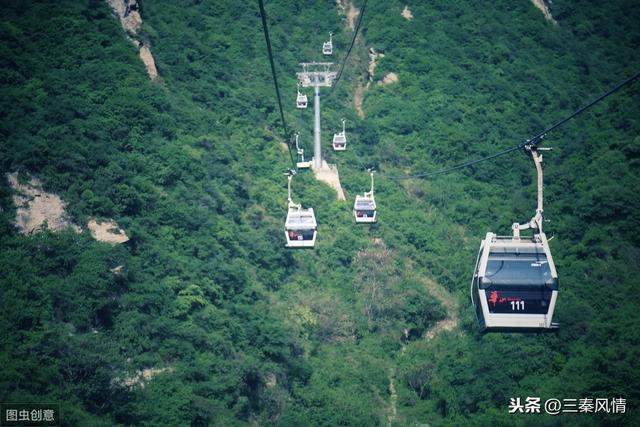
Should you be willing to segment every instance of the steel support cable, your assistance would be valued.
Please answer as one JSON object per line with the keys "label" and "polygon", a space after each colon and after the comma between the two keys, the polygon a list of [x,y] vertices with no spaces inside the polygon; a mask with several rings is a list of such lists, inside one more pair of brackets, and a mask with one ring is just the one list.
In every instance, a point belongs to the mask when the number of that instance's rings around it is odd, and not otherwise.
{"label": "steel support cable", "polygon": [[528,145],[539,145],[546,134],[556,129],[616,92],[640,77],[640,71],[620,83],[608,91],[594,99],[589,103],[575,111],[571,114],[550,127],[523,142],[504,150],[491,155],[472,160],[464,163],[449,167],[432,172],[401,176],[386,176],[382,174],[378,176],[383,176],[389,179],[397,180],[410,179],[419,179],[426,178],[441,174],[447,173],[475,165],[479,163],[497,158],[523,148]]}
{"label": "steel support cable", "polygon": [[523,146],[529,143],[536,145],[538,145],[544,136],[549,132],[559,127],[565,123],[606,98],[640,77],[640,71],[634,75],[628,78],[595,99],[588,104],[580,108],[570,115],[532,138],[521,145]]}
{"label": "steel support cable", "polygon": [[258,0],[264,34],[271,68],[272,76],[275,88],[284,134],[288,149],[293,170],[296,170],[296,163],[294,159],[291,147],[291,136],[287,127],[283,111],[280,92],[276,74],[275,63],[274,63],[270,39],[266,19],[266,14],[264,8],[263,0]]}
{"label": "steel support cable", "polygon": [[[342,62],[339,72],[333,85],[331,90],[330,95],[333,94],[336,88],[345,67],[347,61],[349,57],[355,43],[360,27],[362,23],[367,3],[367,0],[364,0],[363,4],[361,8],[351,41],[350,46]],[[360,165],[363,170],[369,170],[370,167],[365,166],[360,160],[358,156],[356,156],[356,160]]]}
{"label": "steel support cable", "polygon": [[349,49],[348,49],[346,54],[342,62],[341,67],[332,88],[332,94],[335,90],[342,74],[347,61],[349,57],[356,40],[364,15],[367,3],[367,0],[364,0],[363,4],[360,10],[360,12],[352,38]]}

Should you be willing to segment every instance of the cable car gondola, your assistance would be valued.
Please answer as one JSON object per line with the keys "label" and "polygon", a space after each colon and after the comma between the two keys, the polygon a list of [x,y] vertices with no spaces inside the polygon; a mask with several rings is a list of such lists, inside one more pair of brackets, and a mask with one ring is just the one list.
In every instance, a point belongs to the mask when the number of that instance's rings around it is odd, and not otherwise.
{"label": "cable car gondola", "polygon": [[297,153],[300,157],[300,161],[296,163],[296,166],[300,169],[306,169],[310,167],[311,165],[311,161],[305,161],[304,156],[304,149],[302,149],[299,145],[299,133],[295,133],[295,140]]}
{"label": "cable car gondola", "polygon": [[[471,284],[471,298],[480,326],[484,331],[553,330],[558,328],[557,324],[552,322],[558,291],[558,277],[549,246],[547,238],[542,229],[543,217],[543,191],[542,158],[536,145],[527,145],[526,148],[533,158],[538,176],[538,206],[535,215],[529,223],[512,225],[513,237],[500,237],[489,231],[481,243]],[[529,228],[536,229],[537,233],[530,237],[520,237],[520,231]]]}
{"label": "cable car gondola", "polygon": [[328,41],[323,43],[322,52],[325,55],[332,55],[333,51],[332,38],[332,33],[330,33],[330,37]]}
{"label": "cable car gondola", "polygon": [[342,132],[336,133],[334,134],[332,144],[334,152],[335,151],[345,151],[347,142],[345,127],[345,119],[342,119],[342,122],[343,128]]}
{"label": "cable car gondola", "polygon": [[376,204],[374,194],[374,170],[369,170],[371,177],[371,188],[369,192],[365,192],[362,196],[356,194],[356,197],[353,210],[356,223],[372,223],[376,222]]}
{"label": "cable car gondola", "polygon": [[313,208],[302,209],[301,205],[293,202],[291,196],[291,182],[295,171],[289,171],[288,176],[288,211],[285,226],[286,247],[291,248],[313,248],[315,244],[317,231],[317,224]]}
{"label": "cable car gondola", "polygon": [[298,86],[297,92],[296,107],[299,109],[306,109],[307,107],[308,102],[307,95],[300,92]]}

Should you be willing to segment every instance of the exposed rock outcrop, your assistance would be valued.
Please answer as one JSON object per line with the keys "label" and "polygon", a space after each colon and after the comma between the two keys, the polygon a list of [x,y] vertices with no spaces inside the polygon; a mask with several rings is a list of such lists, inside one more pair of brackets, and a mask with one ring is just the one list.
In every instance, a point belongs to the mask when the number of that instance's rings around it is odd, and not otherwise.
{"label": "exposed rock outcrop", "polygon": [[158,77],[158,73],[156,68],[154,59],[149,48],[144,45],[140,49],[140,57],[146,68],[149,76],[153,81]]}
{"label": "exposed rock outcrop", "polygon": [[17,172],[6,175],[10,185],[17,193],[12,197],[16,208],[16,218],[15,223],[20,232],[24,234],[29,234],[41,230],[45,224],[48,229],[54,231],[58,231],[70,228],[80,234],[81,228],[72,223],[67,217],[65,210],[66,205],[58,195],[45,192],[42,188],[42,184],[38,179],[31,177],[28,183],[23,184],[19,182]]}
{"label": "exposed rock outcrop", "polygon": [[132,36],[136,36],[141,25],[142,21],[137,0],[106,0],[119,18],[123,29]]}
{"label": "exposed rock outcrop", "polygon": [[327,164],[327,162],[323,160],[323,165],[321,169],[313,168],[314,175],[317,180],[324,182],[336,191],[338,200],[344,201],[346,198],[340,183],[338,169],[336,165],[331,165]]}
{"label": "exposed rock outcrop", "polygon": [[551,14],[549,9],[545,1],[543,0],[531,0],[535,7],[539,9],[543,14],[545,18],[546,19],[555,25],[559,24],[555,20]]}
{"label": "exposed rock outcrop", "polygon": [[144,387],[144,384],[149,381],[155,376],[161,373],[166,372],[174,372],[175,369],[172,367],[166,367],[162,368],[148,368],[136,371],[133,375],[127,376],[123,379],[119,378],[114,378],[112,382],[117,385],[126,387],[130,388],[136,386]]}
{"label": "exposed rock outcrop", "polygon": [[91,218],[87,225],[91,232],[92,237],[100,241],[115,244],[126,243],[129,239],[124,230],[118,227],[117,223],[112,220],[105,220],[98,223],[95,218]]}
{"label": "exposed rock outcrop", "polygon": [[386,75],[380,83],[381,84],[385,85],[399,82],[399,78],[397,74],[393,72],[391,72]]}
{"label": "exposed rock outcrop", "polygon": [[374,48],[369,48],[369,54],[368,77],[369,81],[366,86],[368,87],[370,83],[374,80],[375,72],[377,66],[377,62],[379,58],[383,58],[385,55],[382,53],[375,50]]}
{"label": "exposed rock outcrop", "polygon": [[142,18],[140,12],[140,7],[137,0],[106,0],[118,17],[122,27],[126,33],[128,38],[139,50],[140,58],[144,64],[151,80],[157,79],[158,74],[154,59],[151,52],[150,47],[148,42],[143,42],[140,36],[140,30],[142,26]]}
{"label": "exposed rock outcrop", "polygon": [[413,16],[411,11],[408,6],[406,4],[402,12],[401,11],[402,18],[403,16],[406,20],[410,20],[413,19]]}

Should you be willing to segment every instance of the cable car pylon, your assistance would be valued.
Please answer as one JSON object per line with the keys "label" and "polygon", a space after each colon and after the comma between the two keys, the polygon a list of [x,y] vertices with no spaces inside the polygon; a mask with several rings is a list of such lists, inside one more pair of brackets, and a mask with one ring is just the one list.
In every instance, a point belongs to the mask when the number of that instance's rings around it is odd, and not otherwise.
{"label": "cable car pylon", "polygon": [[319,170],[324,167],[322,159],[321,140],[321,130],[320,97],[320,87],[331,87],[336,76],[336,72],[331,71],[332,63],[322,62],[312,62],[310,63],[299,63],[302,67],[302,72],[297,72],[298,84],[303,87],[314,87],[314,147],[313,168]]}

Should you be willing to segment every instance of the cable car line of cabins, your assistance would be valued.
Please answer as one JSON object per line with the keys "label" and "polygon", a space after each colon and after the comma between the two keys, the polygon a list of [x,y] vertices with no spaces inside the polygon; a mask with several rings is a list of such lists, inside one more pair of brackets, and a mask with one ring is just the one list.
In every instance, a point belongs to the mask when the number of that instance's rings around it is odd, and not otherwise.
{"label": "cable car line of cabins", "polygon": [[[491,232],[487,233],[480,246],[471,282],[471,300],[481,328],[485,331],[499,330],[520,331],[532,330],[541,331],[557,330],[558,324],[552,321],[558,293],[558,276],[546,236],[543,230],[543,185],[542,156],[538,152],[544,149],[537,147],[547,133],[561,126],[640,77],[640,72],[625,80],[552,126],[525,142],[493,154],[433,172],[394,178],[390,179],[424,178],[447,173],[500,157],[523,148],[530,154],[535,164],[538,178],[538,204],[535,215],[528,223],[512,225],[512,236],[503,237]],[[288,211],[284,229],[288,247],[314,247],[317,233],[317,225],[313,208],[302,209],[301,205],[293,203],[291,196],[291,182],[295,171],[288,171]],[[353,210],[356,223],[376,221],[376,204],[374,195],[373,171],[371,171],[371,190],[356,196]],[[346,130],[343,118],[343,131],[335,134],[332,144],[335,151],[346,150]],[[297,89],[296,108],[303,109],[307,108],[307,97]],[[333,55],[332,32],[328,41],[323,43],[322,50],[323,55]],[[304,150],[299,147],[299,135],[296,135],[296,149],[302,160],[295,165],[305,169]],[[260,1],[261,12],[269,56],[272,61],[262,4]],[[520,235],[520,230],[535,229],[533,236],[525,237]],[[272,72],[277,92],[277,84],[272,62]]]}

